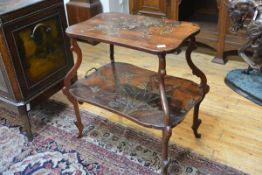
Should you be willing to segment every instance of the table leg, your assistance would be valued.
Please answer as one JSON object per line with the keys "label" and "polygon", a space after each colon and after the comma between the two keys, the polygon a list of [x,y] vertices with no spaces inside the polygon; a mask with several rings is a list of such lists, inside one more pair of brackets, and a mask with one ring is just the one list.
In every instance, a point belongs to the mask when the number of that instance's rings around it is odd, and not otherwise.
{"label": "table leg", "polygon": [[80,112],[78,102],[76,99],[72,99],[71,101],[74,107],[75,112],[77,121],[76,120],[75,124],[77,127],[79,131],[78,136],[78,138],[81,138],[83,135],[83,127],[84,129],[81,119]]}
{"label": "table leg", "polygon": [[33,140],[33,136],[31,128],[31,124],[29,118],[27,110],[25,104],[24,106],[20,106],[19,105],[18,110],[23,122],[23,127],[27,134],[28,140],[31,141]]}
{"label": "table leg", "polygon": [[160,81],[159,87],[160,91],[161,103],[164,114],[163,118],[165,126],[162,131],[162,173],[163,175],[167,175],[168,173],[168,163],[169,165],[168,156],[168,146],[169,140],[172,134],[172,129],[170,126],[170,114],[169,107],[167,99],[165,92],[165,88],[164,79],[166,75],[166,59],[165,54],[161,54],[157,57],[159,57],[159,68],[158,72],[159,76],[159,83]]}
{"label": "table leg", "polygon": [[201,101],[197,103],[194,107],[193,122],[192,128],[195,136],[196,138],[200,138],[202,136],[197,131],[201,123],[201,121],[199,118],[199,109],[200,105],[203,100],[205,96],[209,91],[209,87],[207,84],[207,79],[204,73],[192,62],[191,55],[192,51],[196,48],[195,36],[190,39],[189,45],[186,51],[186,59],[188,64],[192,71],[193,75],[195,75],[200,78],[201,82],[200,83],[200,87],[202,90],[202,97]]}
{"label": "table leg", "polygon": [[81,119],[79,107],[78,102],[70,93],[69,90],[72,80],[75,77],[80,66],[82,61],[82,53],[77,43],[77,40],[73,39],[71,39],[71,51],[76,53],[77,57],[76,63],[74,65],[71,69],[67,74],[64,80],[64,83],[63,92],[71,103],[73,104],[76,116],[76,120],[75,124],[77,127],[79,131],[78,138],[82,137],[83,133],[83,125]]}
{"label": "table leg", "polygon": [[167,175],[168,173],[168,167],[169,163],[168,156],[168,146],[169,140],[172,135],[172,129],[171,127],[167,127],[162,130],[162,173],[163,175]]}
{"label": "table leg", "polygon": [[201,120],[200,118],[199,120],[199,109],[201,102],[199,102],[199,103],[195,105],[194,109],[193,118],[193,122],[192,129],[196,138],[201,138],[201,134],[199,132],[198,134],[198,129],[202,121]]}

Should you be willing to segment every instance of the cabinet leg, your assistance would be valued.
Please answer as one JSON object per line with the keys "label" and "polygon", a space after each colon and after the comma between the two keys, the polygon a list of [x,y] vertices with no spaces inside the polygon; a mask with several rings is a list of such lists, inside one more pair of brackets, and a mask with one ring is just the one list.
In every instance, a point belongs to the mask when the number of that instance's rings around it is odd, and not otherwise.
{"label": "cabinet leg", "polygon": [[112,44],[110,44],[110,57],[111,63],[114,63],[115,62],[114,51],[114,45]]}
{"label": "cabinet leg", "polygon": [[199,132],[198,134],[198,129],[201,123],[201,120],[199,118],[199,109],[201,102],[197,103],[199,104],[196,104],[194,108],[193,121],[192,129],[196,138],[201,138],[201,134]]}
{"label": "cabinet leg", "polygon": [[168,128],[163,129],[162,134],[162,173],[163,175],[167,175],[168,173],[168,163],[169,165],[168,156],[168,146],[169,140],[172,134],[172,129],[170,127],[166,127]]}
{"label": "cabinet leg", "polygon": [[18,108],[18,110],[23,122],[23,128],[25,131],[27,135],[29,141],[32,141],[33,140],[33,136],[31,128],[31,124],[29,118],[28,113],[26,109],[26,106],[22,106]]}

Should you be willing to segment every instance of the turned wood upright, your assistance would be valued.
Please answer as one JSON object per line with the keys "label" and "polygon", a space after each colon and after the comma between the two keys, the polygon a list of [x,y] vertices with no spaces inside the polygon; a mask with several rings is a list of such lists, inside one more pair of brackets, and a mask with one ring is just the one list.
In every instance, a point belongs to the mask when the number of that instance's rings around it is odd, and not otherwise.
{"label": "turned wood upright", "polygon": [[[71,39],[71,50],[76,53],[77,57],[76,63],[67,75],[64,84],[63,92],[74,105],[77,120],[76,125],[79,130],[78,136],[82,138],[83,126],[81,119],[78,103],[86,102],[114,112],[145,127],[153,128],[162,130],[163,135],[162,142],[162,157],[163,161],[162,174],[168,174],[168,143],[172,133],[172,129],[182,122],[188,111],[194,107],[193,124],[192,128],[196,137],[200,138],[201,135],[197,131],[201,122],[198,116],[199,112],[199,107],[206,94],[209,90],[206,77],[202,71],[194,65],[191,59],[191,53],[195,48],[195,36],[199,33],[200,29],[197,25],[190,23],[171,20],[117,13],[105,13],[97,16],[87,21],[68,27],[66,33]],[[72,79],[76,74],[82,62],[82,53],[77,44],[77,40],[91,40],[89,39],[110,44],[110,63],[95,70],[96,71],[79,80],[72,85],[70,83]],[[150,71],[133,65],[114,61],[114,45],[121,46],[153,54],[157,56],[159,60],[159,65],[158,72]],[[185,56],[192,73],[200,78],[200,84],[188,80],[167,75],[166,70],[166,54],[171,53],[178,50],[185,41],[189,43]]]}

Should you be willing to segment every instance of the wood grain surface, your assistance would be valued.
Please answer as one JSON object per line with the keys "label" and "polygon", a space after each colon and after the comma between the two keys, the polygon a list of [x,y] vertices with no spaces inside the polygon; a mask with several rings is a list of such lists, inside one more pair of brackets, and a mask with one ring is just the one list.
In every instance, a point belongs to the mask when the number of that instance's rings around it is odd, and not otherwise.
{"label": "wood grain surface", "polygon": [[178,47],[190,37],[198,33],[200,30],[199,26],[195,24],[186,22],[180,22],[173,20],[161,19],[150,17],[134,15],[130,15],[121,13],[104,13],[100,14],[89,20],[69,27],[66,31],[67,35],[73,38],[81,39],[86,40],[90,40],[95,39],[96,41],[100,41],[113,44],[127,47],[146,52],[155,54],[175,51]]}

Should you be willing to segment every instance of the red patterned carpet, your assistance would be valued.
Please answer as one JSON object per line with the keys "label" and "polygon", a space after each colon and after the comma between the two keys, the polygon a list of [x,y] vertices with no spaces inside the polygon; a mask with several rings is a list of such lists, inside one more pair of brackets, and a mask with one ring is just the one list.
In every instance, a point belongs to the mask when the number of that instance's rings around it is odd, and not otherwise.
{"label": "red patterned carpet", "polygon": [[[131,175],[137,175],[142,174],[149,175],[160,174],[161,156],[161,145],[159,140],[117,124],[85,111],[81,112],[85,128],[84,133],[84,137],[80,139],[76,138],[77,133],[77,129],[73,123],[75,119],[74,111],[63,104],[52,101],[49,101],[35,109],[31,112],[32,124],[34,132],[34,141],[29,143],[24,135],[20,133],[18,127],[9,125],[5,120],[0,118],[0,174],[7,175],[16,174],[14,175],[27,174],[41,174],[90,175],[116,175],[120,174]],[[174,145],[170,145],[170,156],[172,160],[169,169],[170,174],[187,175],[200,175],[204,174],[213,175],[235,175],[244,173],[224,165],[219,164],[195,154],[188,150]]]}

